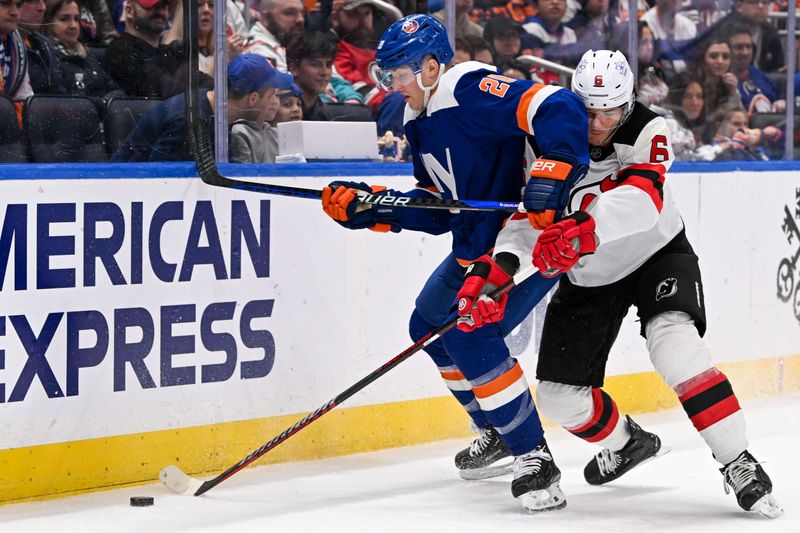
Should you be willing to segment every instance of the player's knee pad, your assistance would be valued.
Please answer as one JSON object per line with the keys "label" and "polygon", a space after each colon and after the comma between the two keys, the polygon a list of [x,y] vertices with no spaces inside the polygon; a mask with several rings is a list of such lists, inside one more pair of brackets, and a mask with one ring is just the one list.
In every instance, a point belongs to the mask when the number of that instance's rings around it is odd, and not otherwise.
{"label": "player's knee pad", "polygon": [[690,315],[686,313],[677,311],[669,311],[655,316],[647,323],[645,330],[648,351],[655,369],[672,389],[678,385],[713,367],[710,352],[701,338]]}
{"label": "player's knee pad", "polygon": [[536,392],[536,402],[540,413],[566,428],[571,428],[579,426],[592,416],[593,409],[592,388],[563,384],[546,381],[541,381],[538,386]]}

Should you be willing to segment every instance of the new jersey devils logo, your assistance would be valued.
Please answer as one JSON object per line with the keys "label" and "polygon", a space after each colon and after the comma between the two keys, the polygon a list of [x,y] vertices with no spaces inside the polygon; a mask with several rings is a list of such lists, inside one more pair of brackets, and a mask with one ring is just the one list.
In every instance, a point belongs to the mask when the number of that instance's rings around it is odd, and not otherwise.
{"label": "new jersey devils logo", "polygon": [[667,278],[661,282],[657,285],[656,290],[655,300],[658,301],[664,298],[671,297],[677,293],[677,280],[674,278]]}
{"label": "new jersey devils logo", "polygon": [[594,80],[594,87],[602,87],[604,86],[603,79],[602,75],[595,75]]}
{"label": "new jersey devils logo", "polygon": [[415,20],[407,20],[402,26],[402,31],[409,34],[413,33],[417,31],[419,27],[419,23]]}

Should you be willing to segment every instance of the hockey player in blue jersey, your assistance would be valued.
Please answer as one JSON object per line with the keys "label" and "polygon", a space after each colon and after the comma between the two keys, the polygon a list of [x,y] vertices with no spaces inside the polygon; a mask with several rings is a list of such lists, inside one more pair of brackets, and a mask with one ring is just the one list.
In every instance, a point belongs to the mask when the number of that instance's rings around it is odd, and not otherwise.
{"label": "hockey player in blue jersey", "polygon": [[[426,348],[449,389],[467,411],[480,436],[455,458],[462,478],[479,479],[513,471],[512,492],[529,511],[562,508],[567,503],[559,487],[560,474],[547,445],[522,367],[510,355],[503,339],[533,308],[557,280],[534,276],[495,302],[486,293],[508,281],[519,268],[519,260],[512,254],[492,254],[496,237],[503,226],[509,231],[534,232],[552,224],[555,214],[566,205],[568,189],[585,174],[589,162],[585,109],[580,100],[568,90],[505,77],[488,65],[471,61],[446,69],[453,56],[443,25],[429,15],[411,15],[391,25],[381,37],[376,55],[383,86],[401,93],[407,102],[404,120],[417,188],[401,193],[354,182],[332,182],[323,192],[323,210],[345,228],[397,232],[403,229],[452,235],[452,251],[430,276],[418,297],[410,321],[410,335],[416,340],[447,321],[459,301],[460,325]],[[356,198],[363,191],[419,197],[505,201],[520,201],[523,189],[527,213],[455,212],[359,205]]]}

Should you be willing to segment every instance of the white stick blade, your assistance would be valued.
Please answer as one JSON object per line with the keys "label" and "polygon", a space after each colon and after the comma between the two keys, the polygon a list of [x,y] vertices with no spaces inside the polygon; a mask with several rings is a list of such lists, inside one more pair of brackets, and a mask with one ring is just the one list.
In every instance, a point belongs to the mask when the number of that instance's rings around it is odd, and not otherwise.
{"label": "white stick blade", "polygon": [[191,477],[174,465],[170,465],[161,470],[159,477],[161,482],[169,489],[177,493],[192,496],[202,485],[201,481]]}

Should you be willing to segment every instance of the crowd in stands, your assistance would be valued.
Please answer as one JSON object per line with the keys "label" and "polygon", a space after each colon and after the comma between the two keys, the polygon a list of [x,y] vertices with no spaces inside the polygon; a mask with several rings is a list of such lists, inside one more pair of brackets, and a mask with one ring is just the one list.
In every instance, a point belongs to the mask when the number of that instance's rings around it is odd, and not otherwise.
{"label": "crowd in stands", "polygon": [[[785,132],[786,82],[785,17],[772,16],[787,9],[785,4],[764,0],[639,0],[636,16],[630,17],[628,0],[455,0],[455,63],[474,60],[494,65],[506,76],[549,83],[563,82],[558,73],[531,63],[532,55],[573,69],[586,49],[617,48],[638,62],[637,98],[667,118],[678,158],[699,160],[774,159],[783,157],[785,142],[794,142],[794,132]],[[116,161],[158,161],[188,159],[183,112],[188,63],[183,28],[184,0],[0,0],[0,93],[14,103],[19,137],[26,142],[38,98],[89,99],[96,109],[98,128],[106,128],[106,159]],[[372,0],[226,0],[228,76],[228,118],[231,162],[272,162],[277,154],[277,123],[298,120],[373,120],[391,161],[403,158],[393,146],[402,144],[404,99],[397,93],[381,89],[376,82],[374,57],[379,35],[393,21],[422,7],[444,21],[444,1]],[[206,118],[214,113],[214,3],[224,0],[200,0],[198,6],[200,66],[200,114]],[[134,99],[151,103],[122,130],[125,138],[110,139],[107,118],[128,102],[134,117]],[[637,24],[638,49],[628,50],[628,25]],[[40,161],[29,148],[23,158]]]}

